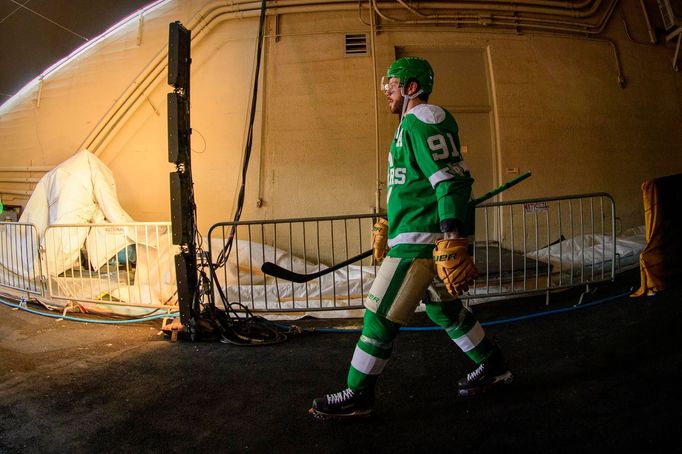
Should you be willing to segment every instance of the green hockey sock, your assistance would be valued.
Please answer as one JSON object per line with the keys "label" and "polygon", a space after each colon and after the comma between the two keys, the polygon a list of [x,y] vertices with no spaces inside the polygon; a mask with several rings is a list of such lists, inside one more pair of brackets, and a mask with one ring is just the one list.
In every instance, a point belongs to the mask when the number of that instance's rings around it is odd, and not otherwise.
{"label": "green hockey sock", "polygon": [[490,340],[486,338],[484,330],[473,314],[462,305],[461,301],[458,299],[439,302],[433,302],[426,305],[426,311],[431,320],[443,328],[449,336],[471,360],[478,364],[484,361],[492,355],[495,349],[494,345]]}
{"label": "green hockey sock", "polygon": [[362,334],[356,345],[347,380],[347,384],[350,389],[368,389],[373,387],[388,361],[392,352],[393,340],[398,333],[400,325],[392,322],[366,309]]}

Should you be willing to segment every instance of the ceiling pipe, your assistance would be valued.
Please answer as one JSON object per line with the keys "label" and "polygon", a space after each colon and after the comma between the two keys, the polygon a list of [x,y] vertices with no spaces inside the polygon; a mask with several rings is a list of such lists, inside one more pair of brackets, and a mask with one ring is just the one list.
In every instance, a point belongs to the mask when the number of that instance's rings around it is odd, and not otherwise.
{"label": "ceiling pipe", "polygon": [[658,42],[657,37],[651,24],[651,22],[643,0],[640,0],[640,5],[642,10],[645,23],[649,36],[649,41],[651,44],[655,44]]}
{"label": "ceiling pipe", "polygon": [[[100,154],[112,137],[143,102],[148,90],[153,89],[162,76],[167,64],[167,46],[164,46],[115,103],[105,114],[78,149],[86,148],[96,154]],[[552,19],[528,18],[516,16],[488,17],[469,15],[465,21],[456,18],[446,19],[441,15],[434,16],[433,20],[417,21],[397,21],[387,17],[382,13],[380,9],[405,10],[404,4],[394,2],[377,4],[374,0],[370,0],[377,15],[387,20],[410,25],[444,24],[482,26],[493,27],[498,26],[580,34],[597,34],[601,32],[612,13],[617,0],[610,0],[608,10],[597,24],[585,24],[577,22],[553,23]],[[260,6],[259,2],[237,0],[228,5],[223,2],[214,2],[209,4],[187,22],[186,27],[192,30],[192,44],[196,45],[207,32],[217,25],[225,21],[235,19],[255,18],[259,14]],[[445,9],[526,12],[574,17],[588,17],[598,10],[603,0],[581,1],[580,8],[589,6],[589,10],[574,10],[572,2],[561,2],[556,5],[565,4],[565,8],[557,8],[518,6],[496,3],[488,3],[424,2],[419,4],[421,8],[441,10]],[[286,4],[278,3],[268,9],[268,15],[322,12],[336,12],[362,9],[362,5],[353,1],[343,0],[330,0],[323,2],[317,2],[306,0],[288,0]],[[545,2],[523,2],[524,5],[546,3]]]}
{"label": "ceiling pipe", "polygon": [[[428,15],[414,9],[401,0],[397,0],[400,5],[407,7],[409,12],[419,16],[423,20],[398,19],[389,17],[382,12],[378,2],[373,0],[373,7],[378,15],[387,21],[413,25],[422,25],[427,23],[438,24],[466,24],[490,26],[495,25],[494,21],[505,20],[521,26],[546,29],[548,25],[554,24],[560,26],[561,31],[577,32],[579,33],[586,29],[601,29],[610,16],[618,0],[611,0],[607,7],[607,11],[602,15],[597,24],[593,24],[576,21],[570,21],[546,18],[502,15],[487,15],[479,13],[459,14],[432,14]],[[601,6],[602,0],[598,0],[593,8],[595,12]],[[505,14],[510,11],[517,13],[520,9],[504,9]],[[443,9],[442,4],[438,4],[439,9]],[[491,7],[488,11],[495,11]],[[464,5],[458,3],[458,7]],[[463,9],[469,11],[468,7]],[[590,12],[590,16],[595,14]]]}
{"label": "ceiling pipe", "polygon": [[[78,150],[87,149],[99,156],[105,147],[110,142],[112,133],[119,130],[125,122],[144,101],[139,98],[148,96],[147,90],[153,89],[160,80],[167,65],[167,56],[168,48],[166,44],[135,79],[132,83],[100,120],[97,125],[79,146]],[[195,46],[211,28],[224,21],[234,19],[254,18],[260,16],[260,2],[236,2],[231,5],[227,6],[222,2],[214,2],[206,7],[187,22],[186,27],[192,31],[191,42]],[[306,0],[294,0],[287,3],[295,6],[279,7],[273,7],[268,10],[268,15],[328,11],[343,11],[354,10],[358,8],[356,3],[345,0],[330,0],[324,4],[313,4],[309,6],[299,6],[299,4],[312,3]]]}
{"label": "ceiling pipe", "polygon": [[53,167],[49,166],[24,166],[18,167],[14,166],[0,166],[0,172],[15,172],[19,173],[28,172],[46,172],[50,171]]}
{"label": "ceiling pipe", "polygon": [[[499,2],[454,2],[450,1],[446,2],[420,2],[419,6],[421,10],[455,10],[478,11],[494,11],[554,15],[578,18],[585,18],[593,16],[601,6],[604,0],[594,0],[588,9],[576,9],[569,7],[557,7],[553,8],[540,5],[532,6],[534,2],[530,2],[523,5],[517,2],[506,4]],[[381,8],[390,8],[394,3],[381,2]],[[401,5],[405,8],[405,2],[398,0]],[[410,11],[417,11],[415,8],[409,7]]]}
{"label": "ceiling pipe", "polygon": [[[381,190],[382,192],[381,181],[382,181],[380,172],[381,162],[379,128],[379,93],[375,88],[374,92],[374,104],[375,130],[375,166],[376,170],[375,181],[375,202],[374,213],[381,213]],[[376,27],[375,16],[372,12],[370,5],[370,41],[372,60],[373,84],[375,84],[378,78],[376,52]],[[371,4],[372,0],[367,1]]]}
{"label": "ceiling pipe", "polygon": [[0,190],[0,194],[15,195],[21,196],[30,197],[33,192],[34,191],[16,190],[6,190],[2,189],[4,190]]}
{"label": "ceiling pipe", "polygon": [[0,177],[0,183],[37,183],[39,180],[39,178],[32,177],[22,178],[8,178]]}

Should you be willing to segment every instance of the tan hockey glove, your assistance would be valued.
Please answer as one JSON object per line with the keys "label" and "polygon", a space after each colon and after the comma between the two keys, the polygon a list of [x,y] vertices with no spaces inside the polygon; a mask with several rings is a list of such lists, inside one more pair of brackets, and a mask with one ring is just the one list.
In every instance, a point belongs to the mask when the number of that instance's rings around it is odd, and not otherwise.
{"label": "tan hockey glove", "polygon": [[388,228],[388,220],[381,218],[379,218],[372,228],[372,241],[373,255],[376,261],[378,262],[382,261],[386,254],[387,250]]}
{"label": "tan hockey glove", "polygon": [[467,291],[469,286],[478,276],[478,272],[472,259],[467,252],[468,241],[465,237],[456,239],[445,239],[437,241],[436,246],[433,252],[433,257],[439,278],[443,281],[448,291],[454,296],[458,296]]}

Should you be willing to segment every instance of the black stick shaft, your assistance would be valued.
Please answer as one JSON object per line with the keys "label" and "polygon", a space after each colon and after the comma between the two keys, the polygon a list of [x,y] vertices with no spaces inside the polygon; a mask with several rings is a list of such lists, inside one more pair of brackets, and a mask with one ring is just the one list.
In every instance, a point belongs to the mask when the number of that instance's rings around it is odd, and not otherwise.
{"label": "black stick shaft", "polygon": [[352,263],[370,256],[374,252],[370,249],[345,261],[315,273],[307,274],[303,274],[297,273],[271,262],[265,262],[261,267],[261,271],[266,274],[279,278],[285,279],[293,282],[300,283],[306,282],[344,267]]}

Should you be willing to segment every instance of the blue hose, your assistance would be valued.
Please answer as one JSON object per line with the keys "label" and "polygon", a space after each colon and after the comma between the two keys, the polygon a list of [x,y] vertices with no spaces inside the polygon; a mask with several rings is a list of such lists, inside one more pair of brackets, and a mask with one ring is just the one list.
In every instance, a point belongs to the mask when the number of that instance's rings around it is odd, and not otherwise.
{"label": "blue hose", "polygon": [[[0,303],[10,307],[20,309],[30,313],[51,318],[80,322],[117,325],[118,324],[129,324],[176,316],[178,312],[165,313],[156,315],[126,320],[103,320],[89,319],[51,314],[27,308],[23,306],[5,301],[0,298]],[[569,307],[533,313],[522,316],[480,323],[483,326],[492,326],[522,321],[545,316],[575,311],[581,309],[585,309],[600,304],[606,303],[629,295],[631,292],[629,291],[592,302]],[[359,328],[344,329],[338,328],[317,328],[313,329],[305,329],[303,330],[309,332],[330,333],[361,333],[363,329]],[[439,326],[428,326],[424,327],[401,327],[401,331],[421,332],[426,331],[437,331],[443,329]],[[275,324],[275,326],[288,330],[292,329],[291,325],[281,324]]]}
{"label": "blue hose", "polygon": [[[575,311],[581,309],[585,309],[600,304],[612,301],[629,295],[632,292],[628,291],[623,293],[607,297],[600,300],[565,308],[561,308],[552,310],[533,313],[522,316],[515,317],[480,323],[483,326],[492,326],[522,321],[545,316]],[[309,330],[303,330],[305,331],[325,333],[361,333],[363,329],[359,328],[344,329],[340,328],[316,328]],[[400,327],[401,331],[421,332],[424,331],[439,331],[443,329],[439,326],[427,326],[423,327]],[[290,328],[290,325],[277,325],[283,328]]]}
{"label": "blue hose", "polygon": [[72,321],[99,324],[108,324],[112,325],[123,324],[129,324],[153,320],[161,318],[168,318],[178,314],[178,312],[164,313],[151,316],[125,320],[102,320],[81,318],[63,315],[57,315],[35,310],[16,304],[5,301],[0,298],[0,303],[13,308],[19,309],[34,314],[57,319],[62,319]]}

